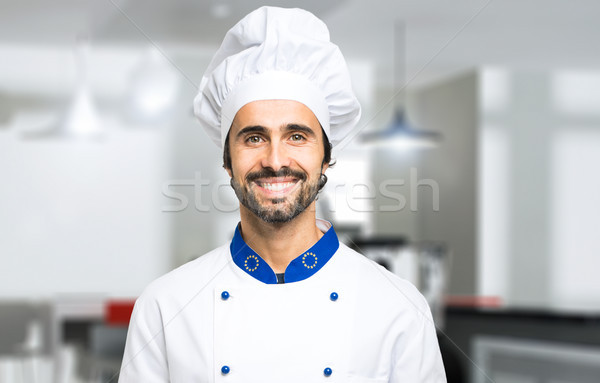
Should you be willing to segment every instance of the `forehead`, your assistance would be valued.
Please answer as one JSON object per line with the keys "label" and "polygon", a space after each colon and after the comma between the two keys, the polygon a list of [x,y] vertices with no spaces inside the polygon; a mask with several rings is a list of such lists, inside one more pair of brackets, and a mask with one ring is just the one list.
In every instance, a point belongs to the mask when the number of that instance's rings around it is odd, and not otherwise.
{"label": "forehead", "polygon": [[297,124],[306,126],[313,129],[316,132],[320,131],[320,124],[314,113],[306,106],[299,102],[291,100],[257,100],[249,103],[245,105],[237,112],[232,124],[231,130],[233,133],[247,126],[261,126],[270,129],[278,129],[290,124]]}

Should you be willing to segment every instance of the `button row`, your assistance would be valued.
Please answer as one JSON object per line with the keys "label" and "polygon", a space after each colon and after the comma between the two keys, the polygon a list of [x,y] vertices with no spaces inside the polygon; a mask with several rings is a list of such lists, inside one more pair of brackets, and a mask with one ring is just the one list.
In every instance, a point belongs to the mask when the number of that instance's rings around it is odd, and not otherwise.
{"label": "button row", "polygon": [[[221,371],[222,375],[226,375],[230,373],[231,370],[229,366],[225,365],[223,367],[222,365]],[[323,372],[324,376],[328,377],[332,375],[333,371],[330,367],[326,367]]]}
{"label": "button row", "polygon": [[[221,294],[221,299],[224,300],[228,300],[230,296],[229,292],[227,291],[223,291]],[[339,297],[338,293],[336,292],[332,292],[330,295],[330,300],[333,301],[337,301]]]}

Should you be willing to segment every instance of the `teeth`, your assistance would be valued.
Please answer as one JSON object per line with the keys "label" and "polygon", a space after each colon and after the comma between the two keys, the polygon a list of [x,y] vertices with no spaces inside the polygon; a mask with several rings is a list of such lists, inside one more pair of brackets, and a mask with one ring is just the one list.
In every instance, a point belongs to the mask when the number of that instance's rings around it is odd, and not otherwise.
{"label": "teeth", "polygon": [[294,182],[285,182],[283,183],[264,183],[263,182],[262,187],[270,191],[280,191],[294,185]]}

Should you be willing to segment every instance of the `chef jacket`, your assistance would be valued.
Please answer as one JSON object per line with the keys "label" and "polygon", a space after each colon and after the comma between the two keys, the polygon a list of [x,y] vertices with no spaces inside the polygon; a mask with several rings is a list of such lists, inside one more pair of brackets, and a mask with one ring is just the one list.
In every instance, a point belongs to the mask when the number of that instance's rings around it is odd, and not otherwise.
{"label": "chef jacket", "polygon": [[283,284],[278,284],[276,275],[266,262],[244,242],[238,228],[230,244],[216,249],[180,267],[151,283],[136,302],[129,329],[119,382],[124,383],[283,383],[385,383],[446,382],[445,375],[430,310],[423,296],[409,283],[339,242],[336,233],[329,222],[317,220],[317,225],[324,234],[318,242],[291,262],[285,271]]}

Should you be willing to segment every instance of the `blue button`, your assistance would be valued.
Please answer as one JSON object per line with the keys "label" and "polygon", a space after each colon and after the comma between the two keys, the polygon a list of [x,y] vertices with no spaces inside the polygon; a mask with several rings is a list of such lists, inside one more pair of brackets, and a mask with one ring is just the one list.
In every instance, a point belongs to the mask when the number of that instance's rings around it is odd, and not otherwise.
{"label": "blue button", "polygon": [[332,372],[332,369],[328,367],[324,369],[324,375],[327,377],[331,376]]}
{"label": "blue button", "polygon": [[227,300],[230,296],[230,295],[227,291],[223,291],[221,294],[222,301],[223,300]]}
{"label": "blue button", "polygon": [[338,298],[339,297],[337,293],[336,292],[332,292],[330,295],[331,302],[332,301],[336,301]]}
{"label": "blue button", "polygon": [[230,371],[230,367],[226,365],[223,365],[221,369],[221,373],[224,375],[228,374]]}

